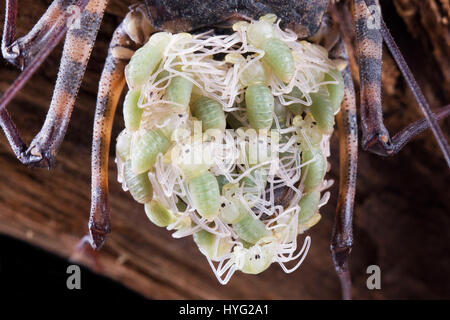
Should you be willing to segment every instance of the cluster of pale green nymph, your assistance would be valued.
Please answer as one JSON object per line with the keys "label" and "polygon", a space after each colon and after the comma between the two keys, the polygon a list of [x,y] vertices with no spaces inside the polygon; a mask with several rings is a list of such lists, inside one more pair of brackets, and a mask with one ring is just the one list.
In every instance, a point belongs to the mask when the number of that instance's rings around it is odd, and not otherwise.
{"label": "cluster of pale green nymph", "polygon": [[305,41],[298,41],[294,32],[281,30],[274,15],[266,15],[257,21],[235,23],[232,34],[218,35],[212,31],[194,35],[186,33],[173,34],[162,32],[153,34],[147,43],[135,53],[126,69],[126,78],[129,89],[125,99],[123,109],[125,128],[118,138],[116,148],[119,180],[137,202],[144,204],[147,216],[154,224],[174,231],[173,236],[177,238],[191,235],[200,250],[206,257],[219,281],[226,284],[236,270],[252,274],[261,273],[275,261],[288,273],[298,268],[307,254],[311,241],[308,235],[301,246],[297,246],[297,236],[320,221],[319,208],[328,202],[330,192],[321,193],[333,183],[323,177],[328,169],[329,141],[344,93],[342,76],[324,48]]}

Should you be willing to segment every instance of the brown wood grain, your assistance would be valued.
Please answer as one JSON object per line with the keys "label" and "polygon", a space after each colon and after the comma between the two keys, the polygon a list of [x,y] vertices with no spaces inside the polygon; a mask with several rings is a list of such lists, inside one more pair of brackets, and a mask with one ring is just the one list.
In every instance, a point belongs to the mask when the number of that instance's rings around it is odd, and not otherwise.
{"label": "brown wood grain", "polygon": [[[447,275],[450,265],[450,233],[449,174],[431,134],[427,132],[420,136],[395,158],[384,159],[362,152],[359,162],[360,169],[357,187],[355,245],[351,263],[356,298],[450,298],[450,280]],[[135,203],[116,181],[116,170],[111,151],[110,172],[112,233],[103,249],[98,254],[99,272],[112,278],[150,298],[163,299],[320,299],[339,298],[339,285],[332,266],[328,245],[331,233],[337,191],[334,185],[332,200],[322,211],[323,219],[311,232],[312,246],[308,257],[300,269],[287,276],[276,264],[259,276],[236,274],[227,286],[219,285],[207,263],[191,239],[173,239],[168,231],[152,225],[146,218],[142,205]],[[17,162],[8,146],[4,135],[0,135],[0,232],[22,239],[64,257],[71,257],[78,241],[87,231],[90,196],[90,154],[93,117],[97,85],[111,34],[132,1],[111,0],[76,105],[66,138],[60,150],[55,167],[51,170],[26,168]],[[385,15],[421,84],[431,105],[435,108],[449,102],[448,83],[444,75],[450,74],[441,56],[432,54],[426,45],[417,45],[390,1],[380,1],[387,4]],[[26,140],[30,141],[42,123],[50,100],[59,62],[60,48],[54,52],[8,108]],[[391,59],[387,54],[384,60],[384,102],[387,125],[393,130],[401,129],[408,122],[419,118],[419,111]],[[20,0],[19,35],[29,29],[50,2]],[[366,267],[371,264],[379,264],[382,271],[382,291],[369,291],[366,287]],[[431,30],[426,19],[418,19],[414,27],[421,32],[408,28],[431,48],[440,38],[436,36],[425,38],[430,31],[439,32],[439,26]],[[0,65],[0,91],[4,92],[19,73],[3,61]],[[338,146],[334,137],[331,177],[338,178]],[[113,138],[123,128],[120,110],[114,125]],[[91,264],[87,256],[77,255],[81,262]],[[449,1],[435,1],[441,9]],[[443,125],[445,132],[449,133],[448,119]],[[420,1],[411,1],[412,5],[420,6]],[[442,14],[448,18],[448,11],[441,10]],[[426,11],[417,9],[423,16]]]}

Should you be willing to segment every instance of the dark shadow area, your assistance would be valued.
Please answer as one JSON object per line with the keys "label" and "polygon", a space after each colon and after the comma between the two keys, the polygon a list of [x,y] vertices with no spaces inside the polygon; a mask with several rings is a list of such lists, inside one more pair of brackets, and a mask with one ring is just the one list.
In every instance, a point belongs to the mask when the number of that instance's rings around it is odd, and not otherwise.
{"label": "dark shadow area", "polygon": [[36,247],[4,235],[0,235],[0,296],[5,297],[35,298],[44,294],[46,298],[52,297],[59,298],[83,298],[96,300],[96,298],[107,299],[111,301],[136,300],[143,300],[143,297],[133,292],[109,278],[96,274],[84,267],[80,265],[80,275],[81,289],[75,289],[69,290],[66,283],[68,278],[75,274],[72,272],[67,273],[68,267],[74,264],[69,261],[49,253]]}

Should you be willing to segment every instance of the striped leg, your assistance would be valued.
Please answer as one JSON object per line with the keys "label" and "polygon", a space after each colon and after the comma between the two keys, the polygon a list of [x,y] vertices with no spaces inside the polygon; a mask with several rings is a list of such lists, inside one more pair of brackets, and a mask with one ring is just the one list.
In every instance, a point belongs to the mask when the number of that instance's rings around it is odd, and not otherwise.
{"label": "striped leg", "polygon": [[[57,80],[54,91],[51,104],[44,124],[40,131],[35,137],[27,149],[5,108],[7,103],[14,96],[7,92],[3,95],[0,107],[0,123],[12,147],[20,161],[29,165],[50,167],[54,161],[56,153],[64,137],[70,118],[77,93],[100,25],[107,2],[107,0],[90,0],[80,16],[80,24],[72,24],[67,33]],[[16,82],[19,81],[23,85],[30,75],[27,68],[12,86],[17,93]],[[37,69],[34,59],[28,68]],[[40,53],[35,56],[35,60],[40,58]],[[68,2],[59,1],[60,4]]]}
{"label": "striped leg", "polygon": [[[432,112],[421,91],[383,20],[378,2],[374,0],[354,0],[355,4],[354,12],[356,28],[356,37],[360,71],[361,93],[361,116],[363,140],[362,144],[365,149],[384,156],[392,155],[399,151],[412,137],[420,131],[409,131],[410,126],[396,135],[391,139],[388,132],[383,123],[381,99],[382,46],[384,39],[415,97],[425,117],[427,124],[432,130],[443,153],[449,167],[450,167],[450,148],[437,122],[440,117]],[[445,114],[445,110],[441,110],[439,115]]]}
{"label": "striped leg", "polygon": [[[358,132],[356,108],[354,85],[348,65],[343,71],[344,82],[345,86],[345,94],[340,111],[337,116],[337,123],[339,136],[340,158],[340,175],[339,198],[336,213],[335,223],[330,247],[335,268],[341,283],[342,295],[344,299],[351,299],[351,281],[348,263],[348,258],[352,248],[353,242],[353,211],[355,194],[357,170],[358,146]],[[330,57],[342,59],[348,61],[348,59],[343,40],[340,40],[330,53]]]}
{"label": "striped leg", "polygon": [[[352,221],[356,182],[358,149],[357,121],[354,89],[348,66],[343,72],[346,90],[344,100],[341,106],[341,111],[337,116],[337,123],[339,132],[340,152],[340,189],[335,224],[333,231],[331,247],[333,262],[341,283],[343,299],[351,299],[351,281],[348,263],[348,259],[353,243]],[[358,51],[360,60],[361,102],[362,100],[361,116],[363,123],[363,146],[367,146],[370,137],[369,133],[377,130],[386,134],[393,154],[400,150],[411,138],[430,126],[426,119],[422,119],[413,123],[393,137],[391,142],[382,121],[381,104],[381,36],[367,27],[367,16],[362,18],[361,9],[356,6],[355,12],[360,12],[356,23],[357,27]],[[345,20],[341,18],[346,16],[347,10],[345,6],[337,4],[331,8],[332,16],[338,23],[344,37],[349,37],[345,32]],[[347,56],[345,48],[341,42],[329,54],[334,58],[340,58],[346,60]],[[438,120],[444,118],[450,114],[450,105],[443,108],[432,116]],[[351,42],[347,40],[346,45],[350,46]]]}
{"label": "striped leg", "polygon": [[88,240],[93,248],[98,249],[101,247],[106,239],[106,235],[110,232],[110,220],[108,200],[108,160],[112,126],[116,107],[125,83],[124,70],[127,63],[138,46],[143,44],[148,38],[150,34],[150,23],[142,7],[138,6],[131,11],[114,33],[100,81],[94,123],[92,153],[91,210],[89,224],[90,236]]}
{"label": "striped leg", "polygon": [[356,29],[357,53],[359,62],[361,102],[362,142],[363,148],[379,154],[385,153],[389,153],[392,147],[388,131],[384,125],[381,104],[381,84],[382,62],[382,38],[381,34],[377,28],[369,28],[368,23],[371,17],[370,13],[363,0],[355,0],[355,6],[354,10]]}
{"label": "striped leg", "polygon": [[[21,67],[27,66],[14,82],[0,98],[0,124],[17,158],[23,163],[28,164],[28,160],[24,156],[27,148],[20,136],[6,109],[6,107],[9,103],[31,77],[62,38],[67,31],[69,18],[74,18],[73,11],[66,10],[68,7],[60,0],[55,0],[30,33],[30,37],[26,36],[15,41],[17,6],[17,0],[8,0],[6,4],[6,9],[5,22],[2,43],[2,53],[8,61]],[[78,11],[82,12],[89,0],[74,0],[73,3],[78,7]],[[39,52],[39,54],[31,54],[31,52]]]}
{"label": "striped leg", "polygon": [[43,16],[39,20],[28,34],[16,40],[16,21],[18,9],[18,0],[6,0],[6,10],[2,41],[2,56],[9,62],[22,70],[32,62],[37,55],[40,55],[43,50],[48,47],[54,36],[60,30],[66,32],[67,27],[71,22],[75,21],[75,15],[82,12],[89,1],[87,0],[80,1],[54,0]]}

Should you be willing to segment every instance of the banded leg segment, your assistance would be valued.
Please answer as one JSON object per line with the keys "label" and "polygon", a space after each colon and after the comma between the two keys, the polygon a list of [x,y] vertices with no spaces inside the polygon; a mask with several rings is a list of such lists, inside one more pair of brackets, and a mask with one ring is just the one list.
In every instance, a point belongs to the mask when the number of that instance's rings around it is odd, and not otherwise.
{"label": "banded leg segment", "polygon": [[[340,111],[337,115],[337,122],[339,137],[340,159],[340,180],[338,202],[330,249],[331,249],[334,266],[341,283],[342,295],[343,299],[351,299],[351,281],[348,260],[353,244],[353,214],[355,193],[357,172],[358,146],[358,136],[357,115],[354,86],[349,67],[348,65],[343,71],[343,75],[345,87],[345,94]],[[330,56],[348,61],[348,57],[345,48],[343,40],[340,40],[330,54]]]}
{"label": "banded leg segment", "polygon": [[81,15],[79,27],[74,24],[69,30],[67,34],[58,76],[55,87],[50,108],[43,126],[41,130],[33,140],[28,150],[27,155],[33,157],[37,156],[39,160],[43,159],[50,166],[65,135],[79,88],[99,29],[108,0],[91,0]]}
{"label": "banded leg segment", "polygon": [[[55,0],[53,5],[48,10],[40,20],[41,27],[37,27],[36,33],[41,34],[45,40],[39,41],[35,41],[45,44],[40,52],[32,58],[31,62],[1,97],[0,100],[0,124],[17,158],[23,163],[27,164],[28,159],[24,157],[27,148],[25,143],[22,140],[17,130],[6,109],[6,107],[43,62],[67,31],[68,25],[67,20],[74,15],[70,11],[57,10],[58,5],[62,5],[59,0]],[[2,42],[2,51],[5,57],[8,57],[8,50],[11,49],[16,57],[20,57],[21,53],[20,48],[8,45],[15,37],[17,7],[17,1],[9,0],[7,4],[3,37]],[[74,2],[81,13],[84,9],[89,0],[79,0]],[[36,42],[30,40],[26,46],[34,46]],[[50,28],[44,26],[45,24],[53,26]],[[54,18],[53,24],[51,19]],[[12,60],[14,57],[9,56]],[[61,15],[57,15],[58,11]],[[30,38],[36,39],[34,36]]]}
{"label": "banded leg segment", "polygon": [[22,70],[30,64],[38,54],[40,54],[49,44],[54,35],[61,29],[66,29],[69,24],[74,21],[77,13],[81,13],[89,0],[78,1],[74,0],[54,0],[45,13],[33,27],[28,34],[16,40],[16,23],[18,8],[18,0],[6,0],[6,10],[2,41],[2,56],[9,62],[17,66]]}
{"label": "banded leg segment", "polygon": [[149,22],[141,6],[137,6],[131,11],[114,33],[100,81],[94,123],[91,167],[91,209],[89,223],[90,238],[89,242],[93,248],[98,249],[103,245],[110,230],[110,219],[108,199],[108,163],[111,134],[116,107],[125,83],[124,69],[129,60],[136,49],[136,45],[142,45],[148,38],[150,33]]}
{"label": "banded leg segment", "polygon": [[361,115],[363,139],[363,148],[383,156],[392,155],[399,151],[405,144],[409,140],[422,130],[415,130],[411,131],[405,130],[395,135],[392,141],[383,123],[381,100],[382,43],[384,39],[402,73],[425,116],[427,127],[431,128],[442,151],[445,159],[450,168],[450,147],[437,122],[439,115],[433,114],[422,92],[384,22],[378,2],[374,0],[355,0],[354,16],[355,16],[357,48],[359,61],[361,89]]}
{"label": "banded leg segment", "polygon": [[362,132],[362,144],[364,149],[369,150],[375,153],[385,155],[390,154],[392,149],[391,141],[387,130],[384,125],[383,120],[381,97],[382,54],[382,37],[379,29],[368,25],[372,18],[369,10],[363,0],[355,0],[354,15],[356,30],[357,51],[360,77],[360,98],[361,107],[360,111]]}
{"label": "banded leg segment", "polygon": [[80,24],[72,24],[67,33],[59,71],[49,111],[43,126],[40,131],[35,137],[27,149],[11,119],[4,108],[5,106],[0,110],[0,123],[6,134],[13,149],[21,162],[29,165],[50,167],[54,161],[56,153],[64,137],[68,125],[75,101],[95,40],[103,15],[108,0],[91,0],[81,14],[80,19]]}

